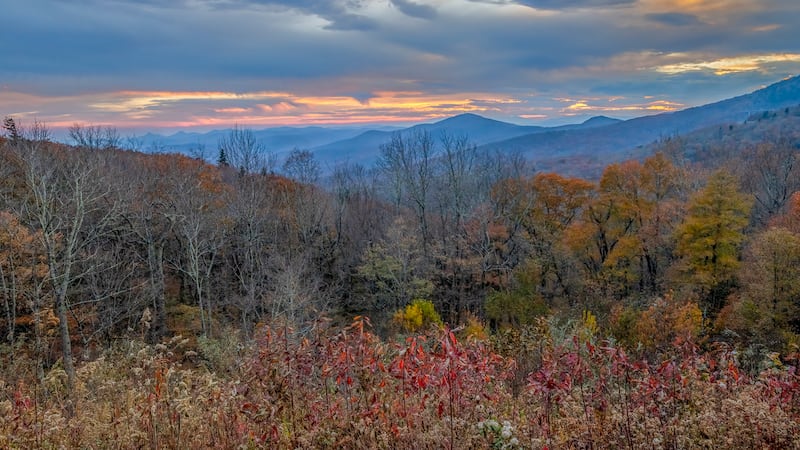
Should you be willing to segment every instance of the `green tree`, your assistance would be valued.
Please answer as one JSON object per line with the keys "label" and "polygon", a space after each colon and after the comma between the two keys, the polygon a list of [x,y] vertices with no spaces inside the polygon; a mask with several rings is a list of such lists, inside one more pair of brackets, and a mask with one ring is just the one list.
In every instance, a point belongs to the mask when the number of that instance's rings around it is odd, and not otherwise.
{"label": "green tree", "polygon": [[751,196],[741,193],[738,184],[738,180],[726,171],[721,170],[712,175],[703,189],[690,199],[687,217],[677,230],[677,254],[682,257],[680,267],[685,280],[696,287],[712,312],[718,311],[735,282],[735,276],[740,264],[740,247],[745,238],[744,230],[749,221],[749,215],[753,202]]}
{"label": "green tree", "polygon": [[548,314],[548,308],[538,289],[540,285],[539,275],[541,270],[534,261],[530,261],[516,268],[511,285],[507,288],[489,293],[484,306],[486,317],[491,323],[493,327],[506,328],[533,325],[538,318]]}
{"label": "green tree", "polygon": [[430,298],[433,291],[433,285],[429,278],[430,270],[426,265],[418,242],[415,238],[413,226],[403,219],[398,217],[394,222],[385,239],[368,246],[363,257],[363,262],[356,270],[364,285],[364,296],[355,309],[360,312],[364,311],[378,313],[391,311],[405,306],[415,298]]}

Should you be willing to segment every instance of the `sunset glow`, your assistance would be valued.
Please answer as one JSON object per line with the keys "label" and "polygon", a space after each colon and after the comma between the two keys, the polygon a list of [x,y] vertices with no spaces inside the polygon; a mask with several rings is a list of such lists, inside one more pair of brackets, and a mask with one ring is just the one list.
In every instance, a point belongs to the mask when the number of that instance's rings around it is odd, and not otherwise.
{"label": "sunset glow", "polygon": [[776,63],[800,63],[800,54],[770,54],[768,55],[750,55],[719,59],[710,61],[690,62],[662,66],[657,68],[658,71],[669,74],[676,74],[693,71],[710,71],[717,75],[725,75],[733,73],[740,72],[768,70],[769,64]]}

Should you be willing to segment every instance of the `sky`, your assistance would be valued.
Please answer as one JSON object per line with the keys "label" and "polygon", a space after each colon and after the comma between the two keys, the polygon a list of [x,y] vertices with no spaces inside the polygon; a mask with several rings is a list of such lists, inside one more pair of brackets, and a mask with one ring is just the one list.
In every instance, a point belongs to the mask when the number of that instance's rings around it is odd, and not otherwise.
{"label": "sky", "polygon": [[121,130],[160,131],[221,129],[235,125],[246,127],[383,124],[398,125],[433,121],[466,112],[520,124],[549,124],[574,123],[596,115],[626,118],[677,110],[743,94],[800,73],[800,0],[160,0],[0,0],[0,43],[0,116],[11,116],[21,123],[39,120],[56,129],[78,124],[114,126]]}

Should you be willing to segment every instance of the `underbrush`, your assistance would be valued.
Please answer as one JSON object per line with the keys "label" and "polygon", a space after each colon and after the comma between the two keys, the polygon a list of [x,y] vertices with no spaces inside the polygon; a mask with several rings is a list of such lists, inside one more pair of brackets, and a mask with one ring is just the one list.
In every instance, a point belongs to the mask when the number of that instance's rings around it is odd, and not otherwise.
{"label": "underbrush", "polygon": [[80,366],[75,392],[66,392],[63,371],[56,365],[42,376],[13,377],[6,373],[0,386],[0,448],[237,448],[458,449],[715,448],[800,448],[800,380],[792,360],[772,358],[763,372],[752,376],[741,371],[735,353],[721,347],[702,353],[692,342],[679,342],[657,361],[634,358],[621,347],[578,329],[559,334],[543,329],[523,362],[497,354],[489,343],[471,339],[459,340],[453,330],[434,328],[424,334],[386,342],[370,332],[368,319],[358,318],[345,329],[326,328],[322,323],[301,335],[286,327],[263,329],[258,340],[245,348],[226,342],[203,342],[198,353],[181,337],[153,346],[130,341],[108,350],[102,357]]}

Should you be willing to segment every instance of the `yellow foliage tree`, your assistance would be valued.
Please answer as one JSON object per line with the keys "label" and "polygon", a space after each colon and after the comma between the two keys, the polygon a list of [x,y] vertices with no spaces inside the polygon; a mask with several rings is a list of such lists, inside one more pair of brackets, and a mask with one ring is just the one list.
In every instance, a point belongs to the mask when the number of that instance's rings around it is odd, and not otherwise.
{"label": "yellow foliage tree", "polygon": [[738,180],[726,171],[718,171],[711,176],[706,186],[690,200],[688,216],[677,231],[678,246],[677,251],[682,258],[681,267],[685,280],[699,289],[701,295],[713,313],[721,308],[733,282],[739,266],[740,247],[745,237],[743,230],[747,226],[753,201],[751,196],[739,192]]}

